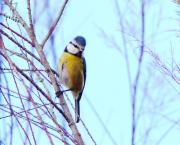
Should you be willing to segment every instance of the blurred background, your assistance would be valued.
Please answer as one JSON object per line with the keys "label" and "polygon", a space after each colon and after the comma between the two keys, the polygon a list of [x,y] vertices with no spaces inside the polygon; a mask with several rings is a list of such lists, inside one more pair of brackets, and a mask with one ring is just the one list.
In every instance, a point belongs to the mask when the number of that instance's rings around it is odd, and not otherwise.
{"label": "blurred background", "polygon": [[[179,145],[180,141],[180,35],[180,17],[178,1],[165,0],[87,0],[72,0],[67,2],[64,12],[55,29],[51,36],[48,40],[43,49],[50,65],[55,70],[57,70],[57,61],[68,42],[78,35],[82,35],[86,38],[87,44],[84,53],[87,65],[87,79],[83,95],[80,102],[81,108],[81,118],[85,125],[80,122],[77,126],[86,145],[90,145],[94,144],[101,145]],[[0,86],[1,90],[0,97],[0,145],[19,144],[52,144],[44,131],[32,122],[32,128],[29,125],[24,113],[18,113],[27,109],[33,108],[32,103],[24,101],[25,107],[20,102],[19,96],[26,98],[27,94],[26,89],[20,85],[21,80],[17,78],[17,87],[7,63],[1,56]],[[44,1],[31,0],[31,11],[33,24],[36,36],[39,43],[43,40],[64,2],[61,0]],[[28,37],[26,33],[19,23],[7,18],[7,16],[14,17],[8,6],[1,0],[0,28],[19,43],[25,47],[34,54],[38,56],[35,49],[25,42],[13,34],[11,30],[4,28],[7,26],[24,36]],[[51,94],[54,101],[58,103],[58,99],[55,98],[53,87],[48,83],[48,79],[43,82],[38,79],[37,75],[32,72],[27,72],[33,79],[36,83]],[[21,0],[10,1],[26,22],[28,22],[27,1]],[[22,52],[16,44],[1,32],[4,43],[8,49],[21,54]],[[9,51],[8,53],[10,57],[20,68],[24,69],[28,68],[28,63]],[[30,83],[26,83],[36,103],[43,104],[36,95],[39,95],[36,89]],[[60,124],[71,134],[70,130],[59,112],[55,111],[56,117]],[[57,132],[50,129],[53,133],[51,134],[54,145],[65,144],[59,140]],[[65,96],[72,113],[74,112],[70,102],[74,103],[71,93],[67,92]],[[51,124],[51,121],[41,109],[40,114],[45,123]],[[36,114],[33,109],[29,117],[35,120]],[[42,69],[43,67],[34,60],[32,60],[37,68]],[[35,137],[36,142],[27,140],[26,132],[28,134],[29,140],[33,140],[32,131]],[[68,144],[74,144],[68,138],[67,139]],[[19,115],[13,116],[12,110]],[[43,71],[41,75],[48,76]],[[23,130],[20,126],[24,126],[25,132]],[[92,136],[88,134],[86,127]]]}

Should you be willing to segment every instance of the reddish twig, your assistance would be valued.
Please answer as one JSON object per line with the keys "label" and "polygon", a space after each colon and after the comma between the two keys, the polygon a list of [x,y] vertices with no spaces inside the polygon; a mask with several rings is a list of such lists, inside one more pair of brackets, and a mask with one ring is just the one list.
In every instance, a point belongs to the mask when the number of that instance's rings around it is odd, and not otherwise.
{"label": "reddish twig", "polygon": [[5,36],[9,39],[15,44],[19,47],[23,49],[25,51],[30,55],[36,59],[36,60],[40,62],[40,59],[28,50],[24,47],[11,37],[5,32],[1,29],[0,28],[0,33]]}
{"label": "reddish twig", "polygon": [[8,26],[7,26],[1,22],[0,21],[0,25],[1,25],[12,32],[13,33],[17,35],[17,36],[21,38],[28,43],[33,47],[34,47],[34,44],[26,38],[12,29]]}
{"label": "reddish twig", "polygon": [[[32,144],[29,137],[24,128],[20,122],[18,118],[12,109],[11,112],[20,126],[23,131],[25,135],[28,140],[29,144],[32,145]],[[10,105],[4,94],[1,90],[0,88],[1,93],[3,96],[6,102],[10,107],[11,105],[11,103]]]}
{"label": "reddish twig", "polygon": [[[53,105],[62,115],[69,123],[69,121],[68,119],[62,110],[51,100],[49,96],[46,95],[46,94],[34,81],[22,71],[20,71],[22,70],[13,63],[12,64],[22,76],[23,76],[32,84],[33,84],[38,91],[41,92],[42,95],[45,96],[46,99],[52,104],[53,104]],[[0,51],[0,54],[6,59],[8,58]]]}
{"label": "reddish twig", "polygon": [[60,9],[60,11],[59,11],[57,16],[55,20],[49,30],[47,34],[43,40],[41,44],[42,46],[43,47],[53,32],[62,15],[66,6],[66,5],[68,2],[68,0],[65,0],[62,7]]}

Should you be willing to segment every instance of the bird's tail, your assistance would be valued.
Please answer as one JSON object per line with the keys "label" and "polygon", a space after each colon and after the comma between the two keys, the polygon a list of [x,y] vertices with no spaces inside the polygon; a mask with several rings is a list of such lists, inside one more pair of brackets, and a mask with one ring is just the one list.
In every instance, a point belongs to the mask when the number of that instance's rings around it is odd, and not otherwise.
{"label": "bird's tail", "polygon": [[80,107],[79,100],[77,99],[75,99],[75,119],[76,123],[78,123],[80,119]]}

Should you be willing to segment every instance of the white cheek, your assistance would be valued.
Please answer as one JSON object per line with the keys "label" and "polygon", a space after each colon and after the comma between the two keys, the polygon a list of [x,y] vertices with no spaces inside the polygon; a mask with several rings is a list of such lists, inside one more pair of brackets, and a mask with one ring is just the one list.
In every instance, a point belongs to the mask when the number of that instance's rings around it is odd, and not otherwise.
{"label": "white cheek", "polygon": [[71,54],[76,54],[80,51],[78,49],[73,46],[74,45],[69,44],[67,47],[68,52],[73,53]]}

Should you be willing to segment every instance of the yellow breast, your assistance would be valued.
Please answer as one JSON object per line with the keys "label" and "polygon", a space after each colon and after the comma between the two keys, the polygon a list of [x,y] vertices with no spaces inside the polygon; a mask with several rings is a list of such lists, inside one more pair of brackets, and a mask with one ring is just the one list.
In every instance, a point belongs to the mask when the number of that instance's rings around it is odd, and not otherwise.
{"label": "yellow breast", "polygon": [[84,84],[83,65],[82,60],[81,58],[66,52],[64,52],[60,58],[58,62],[58,69],[60,76],[60,78],[63,84],[67,86],[69,89],[73,89],[74,92],[77,92],[77,96],[82,89]]}

